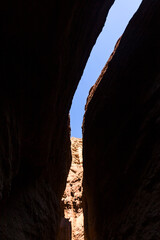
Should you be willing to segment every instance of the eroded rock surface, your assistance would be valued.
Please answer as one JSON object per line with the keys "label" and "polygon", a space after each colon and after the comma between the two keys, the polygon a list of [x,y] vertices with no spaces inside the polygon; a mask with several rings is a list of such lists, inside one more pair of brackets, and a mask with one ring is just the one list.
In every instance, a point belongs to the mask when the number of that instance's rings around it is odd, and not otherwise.
{"label": "eroded rock surface", "polygon": [[84,222],[83,218],[82,199],[82,190],[83,170],[82,149],[82,139],[72,137],[71,140],[72,161],[72,162],[69,174],[67,179],[67,183],[65,191],[62,200],[63,201],[64,213],[65,218],[69,219],[72,225],[72,240],[83,240],[84,238]]}
{"label": "eroded rock surface", "polygon": [[160,0],[153,1],[143,0],[139,9],[130,22],[123,35],[112,57],[107,64],[99,80],[90,92],[86,109],[83,127],[83,133],[84,141],[83,145],[84,161],[84,207],[85,239],[90,240],[153,240],[160,240],[160,201],[159,199],[160,193],[160,85]]}

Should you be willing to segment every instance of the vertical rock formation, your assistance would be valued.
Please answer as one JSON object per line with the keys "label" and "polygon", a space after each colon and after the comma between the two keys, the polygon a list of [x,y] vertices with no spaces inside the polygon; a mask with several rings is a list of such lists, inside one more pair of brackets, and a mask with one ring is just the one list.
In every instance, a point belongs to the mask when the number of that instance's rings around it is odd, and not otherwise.
{"label": "vertical rock formation", "polygon": [[143,240],[160,239],[160,144],[160,49],[159,45],[160,41],[160,0],[151,1],[143,0],[141,6],[128,25],[113,56],[107,64],[97,83],[92,89],[89,96],[84,119],[83,130],[84,144],[83,142],[84,164],[84,205],[85,239],[90,240]]}
{"label": "vertical rock formation", "polygon": [[1,51],[0,79],[1,83],[0,90],[0,207],[0,240],[24,240],[28,239],[45,240],[56,239],[59,223],[59,206],[65,187],[67,177],[71,161],[70,144],[70,133],[68,115],[73,96],[92,48],[103,26],[107,14],[114,0],[74,1],[52,0],[13,1],[5,0],[1,5],[0,11]]}
{"label": "vertical rock formation", "polygon": [[67,220],[68,218],[72,225],[72,240],[83,240],[84,238],[84,227],[83,220],[82,199],[82,180],[83,176],[82,149],[82,139],[72,137],[71,140],[72,160],[72,162],[69,174],[67,179],[67,183],[65,191],[62,200],[63,201],[64,215]]}

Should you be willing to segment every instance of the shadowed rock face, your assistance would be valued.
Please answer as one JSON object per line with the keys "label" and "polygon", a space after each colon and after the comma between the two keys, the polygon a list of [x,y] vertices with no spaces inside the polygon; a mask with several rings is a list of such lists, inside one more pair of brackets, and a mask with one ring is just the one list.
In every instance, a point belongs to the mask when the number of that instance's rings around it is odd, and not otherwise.
{"label": "shadowed rock face", "polygon": [[84,193],[83,197],[85,206],[84,210],[85,232],[87,240],[100,240],[104,239],[121,240],[143,240],[160,239],[160,202],[159,198],[160,194],[160,50],[159,46],[160,40],[160,0],[150,1],[144,0],[139,9],[127,27],[114,54],[107,64],[96,84],[92,89],[89,96],[84,119],[83,129],[84,181]]}
{"label": "shadowed rock face", "polygon": [[71,160],[70,145],[70,133],[68,115],[73,95],[78,83],[92,47],[103,26],[108,11],[114,0],[75,1],[39,1],[35,0],[31,1],[21,1],[17,0],[13,2],[7,1],[2,2],[0,11],[1,33],[1,53],[0,78],[1,82],[0,93],[0,197],[0,239],[5,240],[16,240],[31,239],[44,240],[55,239],[59,222],[59,205],[65,186]]}

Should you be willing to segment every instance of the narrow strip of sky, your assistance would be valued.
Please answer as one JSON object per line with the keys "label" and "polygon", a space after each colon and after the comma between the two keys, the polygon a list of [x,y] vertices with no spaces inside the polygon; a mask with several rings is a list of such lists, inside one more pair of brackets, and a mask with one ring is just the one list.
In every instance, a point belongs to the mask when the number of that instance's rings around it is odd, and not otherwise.
{"label": "narrow strip of sky", "polygon": [[116,0],[110,11],[107,18],[103,29],[97,40],[95,45],[93,48],[87,63],[80,82],[77,89],[73,99],[71,108],[70,112],[71,124],[71,136],[82,138],[82,132],[81,128],[84,112],[84,108],[89,91],[91,87],[96,81],[109,57],[113,50],[116,43],[118,39],[123,33],[129,21],[138,8],[142,0]]}

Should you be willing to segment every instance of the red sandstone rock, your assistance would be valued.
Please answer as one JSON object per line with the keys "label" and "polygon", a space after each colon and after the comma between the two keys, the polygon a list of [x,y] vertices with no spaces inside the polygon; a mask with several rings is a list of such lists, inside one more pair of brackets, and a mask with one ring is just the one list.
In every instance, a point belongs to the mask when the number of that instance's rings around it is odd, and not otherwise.
{"label": "red sandstone rock", "polygon": [[92,89],[86,106],[86,110],[83,127],[84,183],[84,209],[85,239],[90,240],[143,240],[160,239],[160,160],[160,45],[160,0],[150,1],[144,0],[139,9],[128,25],[112,58],[108,63],[96,85]]}

